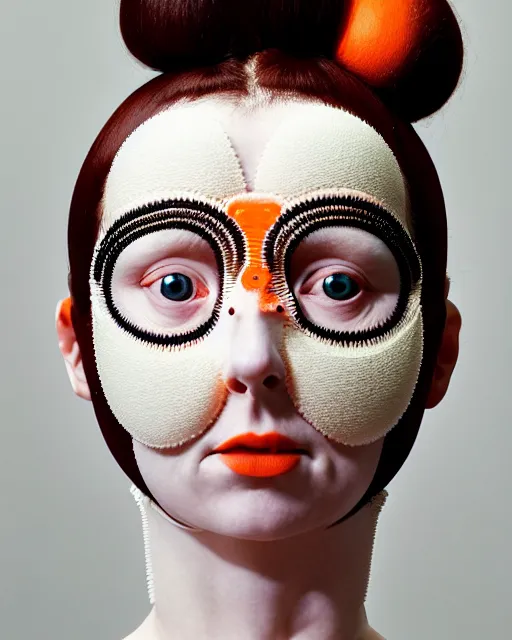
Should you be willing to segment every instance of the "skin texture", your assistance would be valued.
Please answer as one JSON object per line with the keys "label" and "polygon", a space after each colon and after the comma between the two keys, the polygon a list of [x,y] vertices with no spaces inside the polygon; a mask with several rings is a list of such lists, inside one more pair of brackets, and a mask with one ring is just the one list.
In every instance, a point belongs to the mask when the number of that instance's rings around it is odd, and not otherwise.
{"label": "skin texture", "polygon": [[[352,640],[380,638],[366,623],[364,604],[377,514],[366,509],[336,528],[326,530],[327,526],[349,511],[363,495],[374,474],[384,441],[353,448],[328,440],[298,415],[284,384],[285,368],[278,346],[282,318],[262,307],[257,293],[238,284],[226,306],[219,327],[219,343],[222,353],[222,375],[227,391],[226,405],[211,428],[199,437],[179,447],[157,450],[134,441],[134,452],[144,480],[164,510],[181,521],[203,530],[197,533],[180,530],[156,514],[149,515],[157,599],[155,609],[143,626],[131,636],[132,640],[200,637],[245,638],[257,640]],[[248,479],[234,474],[208,452],[233,435],[251,431],[262,433],[275,430],[294,439],[309,452],[292,473],[269,479]],[[276,120],[268,117],[268,111],[257,109],[237,114],[229,131],[250,191],[261,152],[276,126]],[[446,299],[447,321],[426,408],[434,408],[446,393],[458,354],[458,342],[461,320],[456,306]],[[56,321],[59,344],[74,391],[80,398],[91,399],[70,317],[69,301],[59,302]],[[389,287],[396,286],[396,273],[389,264]],[[296,266],[298,287],[303,285],[300,264]],[[215,593],[222,593],[222,601],[215,600]],[[308,260],[307,250],[298,260]],[[320,599],[313,597],[319,591],[325,596]],[[389,304],[389,295],[379,302]],[[320,236],[319,244],[330,242]],[[227,308],[236,309],[232,317]],[[320,308],[313,313],[326,313]],[[247,132],[255,132],[253,140]]]}

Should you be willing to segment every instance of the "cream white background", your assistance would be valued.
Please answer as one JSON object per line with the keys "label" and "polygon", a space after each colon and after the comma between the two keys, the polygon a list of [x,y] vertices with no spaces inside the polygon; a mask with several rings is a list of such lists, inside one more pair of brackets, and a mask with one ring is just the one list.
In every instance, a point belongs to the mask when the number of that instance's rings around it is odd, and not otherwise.
{"label": "cream white background", "polygon": [[[15,4],[2,0],[0,25],[1,83],[0,185],[2,197],[1,270],[1,414],[0,479],[3,489],[0,523],[0,638],[7,640],[63,640],[118,639],[134,628],[147,613],[142,537],[138,511],[129,493],[129,484],[104,445],[90,405],[73,397],[54,335],[54,306],[67,293],[67,214],[74,182],[89,146],[110,114],[130,92],[152,76],[127,55],[118,32],[115,0],[19,0]],[[512,626],[510,575],[512,571],[511,458],[512,450],[511,387],[511,226],[509,201],[512,95],[510,84],[511,57],[509,43],[512,8],[507,1],[454,0],[463,27],[467,51],[465,74],[457,94],[439,114],[417,126],[440,172],[449,214],[449,272],[452,278],[452,297],[464,315],[460,358],[449,394],[440,407],[427,413],[416,445],[403,470],[389,487],[390,495],[379,525],[368,604],[371,623],[390,640],[479,640],[508,637]]]}

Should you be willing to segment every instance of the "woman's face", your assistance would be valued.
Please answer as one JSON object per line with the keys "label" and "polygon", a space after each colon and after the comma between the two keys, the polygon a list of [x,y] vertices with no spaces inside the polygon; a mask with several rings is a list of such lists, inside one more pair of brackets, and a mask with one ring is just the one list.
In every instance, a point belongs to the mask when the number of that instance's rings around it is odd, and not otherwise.
{"label": "woman's face", "polygon": [[[235,537],[266,540],[287,537],[331,524],[350,511],[365,493],[377,468],[385,434],[394,426],[409,404],[421,363],[420,275],[410,282],[404,296],[405,271],[422,273],[409,237],[406,190],[398,164],[383,139],[365,123],[348,113],[309,101],[281,100],[265,105],[235,105],[227,99],[209,98],[171,109],[145,123],[125,143],[115,159],[106,186],[101,229],[91,273],[94,346],[100,380],[112,412],[132,436],[136,460],[146,484],[162,508],[174,518],[200,528]],[[239,449],[230,454],[213,451],[237,435],[272,433],[293,439],[287,451],[270,453]]]}

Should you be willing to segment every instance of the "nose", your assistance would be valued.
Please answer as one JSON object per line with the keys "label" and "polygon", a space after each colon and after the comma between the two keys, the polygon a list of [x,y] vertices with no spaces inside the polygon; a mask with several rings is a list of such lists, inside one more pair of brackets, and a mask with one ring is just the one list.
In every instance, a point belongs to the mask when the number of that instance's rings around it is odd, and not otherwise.
{"label": "nose", "polygon": [[279,349],[282,331],[282,317],[278,311],[271,312],[262,310],[257,292],[246,292],[240,289],[237,296],[231,300],[227,318],[227,333],[228,347],[224,370],[225,383],[231,393],[240,395],[247,394],[254,396],[275,392],[284,387],[285,375],[285,367]]}

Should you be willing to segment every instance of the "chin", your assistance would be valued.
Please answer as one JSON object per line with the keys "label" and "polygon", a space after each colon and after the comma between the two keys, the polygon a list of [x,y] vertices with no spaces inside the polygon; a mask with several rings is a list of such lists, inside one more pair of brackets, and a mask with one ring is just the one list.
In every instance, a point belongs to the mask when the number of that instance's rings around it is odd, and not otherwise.
{"label": "chin", "polygon": [[207,511],[202,513],[200,517],[184,518],[190,523],[206,531],[238,539],[258,541],[274,541],[306,534],[316,530],[323,530],[348,512],[353,505],[349,505],[345,508],[338,499],[336,504],[323,504],[316,501],[312,504],[305,500],[302,501],[262,490],[253,492],[249,495],[233,495],[211,503]]}

